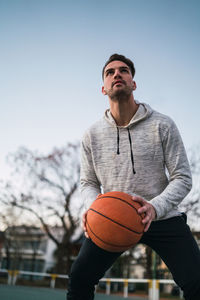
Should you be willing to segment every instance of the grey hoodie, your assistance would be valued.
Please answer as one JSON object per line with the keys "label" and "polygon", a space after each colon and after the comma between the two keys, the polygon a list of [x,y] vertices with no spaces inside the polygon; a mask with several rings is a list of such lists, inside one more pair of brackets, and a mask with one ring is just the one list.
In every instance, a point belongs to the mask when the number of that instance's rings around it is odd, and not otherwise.
{"label": "grey hoodie", "polygon": [[99,193],[105,193],[111,191],[120,191],[134,195],[138,195],[149,201],[154,207],[157,213],[157,219],[164,219],[179,215],[178,206],[191,189],[192,183],[190,168],[182,140],[175,124],[169,117],[155,111],[151,109],[149,105],[137,102],[139,107],[136,113],[133,117],[128,125],[124,127],[117,126],[109,110],[106,111],[104,117],[89,128],[83,137],[81,151],[81,193],[87,210],[91,204]]}

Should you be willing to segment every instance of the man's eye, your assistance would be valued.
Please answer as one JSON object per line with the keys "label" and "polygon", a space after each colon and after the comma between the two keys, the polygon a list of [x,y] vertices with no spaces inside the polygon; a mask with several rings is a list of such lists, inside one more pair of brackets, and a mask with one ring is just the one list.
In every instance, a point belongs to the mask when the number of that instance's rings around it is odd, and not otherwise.
{"label": "man's eye", "polygon": [[106,75],[111,75],[115,72],[111,70],[110,70],[106,72]]}
{"label": "man's eye", "polygon": [[123,72],[127,73],[129,71],[126,69],[122,69],[121,72]]}

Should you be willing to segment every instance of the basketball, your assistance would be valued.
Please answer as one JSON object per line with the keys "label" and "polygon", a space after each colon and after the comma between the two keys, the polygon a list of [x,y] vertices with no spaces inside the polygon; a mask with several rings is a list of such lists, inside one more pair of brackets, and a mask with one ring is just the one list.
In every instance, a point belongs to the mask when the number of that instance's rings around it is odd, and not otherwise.
{"label": "basketball", "polygon": [[139,241],[142,236],[144,230],[144,226],[142,223],[142,217],[137,213],[137,209],[142,206],[140,204],[132,200],[132,196],[128,194],[121,192],[116,191],[110,192],[104,194],[100,194],[92,204],[89,209],[86,216],[86,228],[89,236],[94,243],[101,248],[107,251],[114,252],[121,252],[126,250],[132,247]]}

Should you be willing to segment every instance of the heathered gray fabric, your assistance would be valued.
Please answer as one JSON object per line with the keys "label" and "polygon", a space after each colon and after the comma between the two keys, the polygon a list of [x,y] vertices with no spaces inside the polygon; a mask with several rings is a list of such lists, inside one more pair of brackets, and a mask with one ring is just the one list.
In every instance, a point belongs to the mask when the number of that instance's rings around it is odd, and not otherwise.
{"label": "heathered gray fabric", "polygon": [[[117,154],[117,126],[109,110],[106,111],[104,117],[89,128],[83,137],[81,151],[81,193],[87,210],[100,192],[120,191],[134,195],[138,195],[151,202],[157,213],[157,219],[165,219],[174,216],[179,215],[178,206],[191,189],[192,185],[191,173],[188,161],[181,137],[175,124],[169,117],[155,111],[151,109],[149,105],[137,102],[140,104],[136,113],[130,122],[127,127],[119,127],[119,146],[120,154]],[[127,128],[129,128],[131,137],[134,161],[134,167],[137,174],[133,174],[130,147]]]}

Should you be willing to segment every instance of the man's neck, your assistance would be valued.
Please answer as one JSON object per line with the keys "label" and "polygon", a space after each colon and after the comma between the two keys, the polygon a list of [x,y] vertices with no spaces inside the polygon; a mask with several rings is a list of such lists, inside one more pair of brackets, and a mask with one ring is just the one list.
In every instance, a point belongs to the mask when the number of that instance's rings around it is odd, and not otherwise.
{"label": "man's neck", "polygon": [[111,101],[110,99],[110,111],[115,121],[118,126],[127,126],[133,117],[137,110],[139,106],[135,101],[133,97],[130,97],[130,99],[126,101]]}

